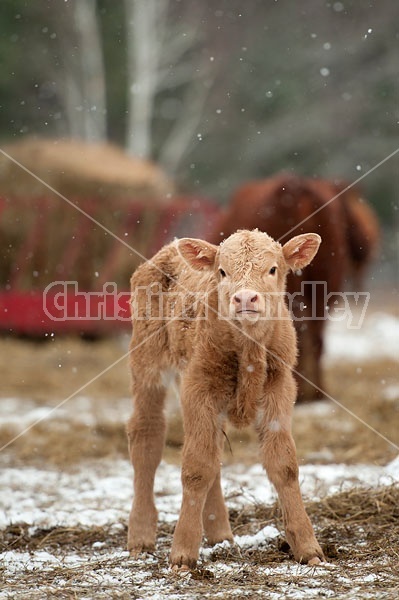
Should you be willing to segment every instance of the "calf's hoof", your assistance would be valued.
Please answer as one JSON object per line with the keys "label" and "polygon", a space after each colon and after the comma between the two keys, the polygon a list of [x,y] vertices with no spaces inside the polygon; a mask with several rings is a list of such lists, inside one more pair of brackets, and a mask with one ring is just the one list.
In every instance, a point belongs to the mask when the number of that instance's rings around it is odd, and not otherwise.
{"label": "calf's hoof", "polygon": [[143,553],[155,551],[156,535],[156,524],[157,526],[156,516],[154,516],[150,522],[142,520],[130,518],[127,540],[127,548],[133,558]]}
{"label": "calf's hoof", "polygon": [[153,531],[148,531],[136,532],[134,533],[129,531],[128,536],[127,548],[129,552],[131,557],[136,558],[141,554],[148,552],[154,552],[155,548],[155,544],[156,536]]}
{"label": "calf's hoof", "polygon": [[306,564],[311,566],[315,566],[326,560],[325,559],[324,555],[317,541],[313,546],[294,557],[298,562],[302,564]]}
{"label": "calf's hoof", "polygon": [[176,552],[172,551],[170,555],[169,562],[171,567],[173,571],[186,571],[195,568],[197,563],[197,557],[189,556],[188,553],[182,552]]}
{"label": "calf's hoof", "polygon": [[138,558],[141,554],[154,552],[155,550],[155,544],[153,543],[148,544],[140,543],[136,543],[134,544],[128,544],[128,548],[129,553],[132,558]]}
{"label": "calf's hoof", "polygon": [[234,543],[234,539],[233,535],[231,531],[218,535],[206,535],[206,540],[209,546],[213,546],[217,544],[222,542],[227,541],[232,544]]}
{"label": "calf's hoof", "polygon": [[321,564],[321,562],[322,562],[320,558],[316,556],[316,557],[313,558],[309,560],[307,564],[310,566],[315,566]]}
{"label": "calf's hoof", "polygon": [[171,565],[171,569],[174,574],[179,575],[184,577],[186,575],[191,571],[189,567],[186,565],[179,566],[177,565]]}

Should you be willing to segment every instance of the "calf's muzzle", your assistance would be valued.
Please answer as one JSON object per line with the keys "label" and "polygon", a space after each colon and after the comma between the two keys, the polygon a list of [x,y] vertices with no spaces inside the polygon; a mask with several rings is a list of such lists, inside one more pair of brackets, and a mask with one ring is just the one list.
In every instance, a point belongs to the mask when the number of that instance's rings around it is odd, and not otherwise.
{"label": "calf's muzzle", "polygon": [[231,305],[234,313],[238,315],[253,314],[257,314],[263,311],[264,307],[264,301],[261,295],[257,291],[250,289],[243,289],[234,293],[231,298]]}

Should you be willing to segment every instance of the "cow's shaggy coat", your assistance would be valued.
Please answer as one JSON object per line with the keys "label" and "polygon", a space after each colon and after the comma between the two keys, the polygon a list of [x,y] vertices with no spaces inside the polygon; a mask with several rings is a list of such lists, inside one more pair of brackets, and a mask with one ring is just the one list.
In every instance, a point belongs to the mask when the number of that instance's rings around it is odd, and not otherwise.
{"label": "cow's shaggy coat", "polygon": [[217,244],[238,229],[251,229],[256,227],[283,242],[291,235],[316,231],[323,239],[323,246],[305,272],[289,273],[287,280],[287,291],[293,300],[291,305],[295,318],[299,349],[299,358],[297,383],[299,388],[298,399],[307,401],[323,397],[324,384],[322,376],[321,360],[327,311],[334,308],[337,297],[343,290],[350,274],[356,286],[361,287],[365,271],[376,251],[378,239],[378,224],[371,210],[360,196],[358,190],[346,184],[336,184],[327,180],[306,178],[282,174],[267,179],[251,181],[238,187],[207,241]]}

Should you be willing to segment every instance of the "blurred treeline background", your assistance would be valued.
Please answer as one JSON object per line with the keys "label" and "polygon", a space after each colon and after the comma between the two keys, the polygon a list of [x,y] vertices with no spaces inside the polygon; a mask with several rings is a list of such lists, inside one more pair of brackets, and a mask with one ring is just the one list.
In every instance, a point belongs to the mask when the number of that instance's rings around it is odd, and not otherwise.
{"label": "blurred treeline background", "polygon": [[[184,191],[205,193],[223,204],[235,186],[244,180],[268,176],[280,170],[309,175],[356,179],[399,147],[399,3],[393,0],[366,1],[280,0],[37,0],[2,0],[0,7],[0,130],[3,143],[25,136],[72,137],[94,142],[109,140],[127,149],[132,155],[156,161]],[[398,223],[398,154],[361,182],[365,193],[387,226]]]}

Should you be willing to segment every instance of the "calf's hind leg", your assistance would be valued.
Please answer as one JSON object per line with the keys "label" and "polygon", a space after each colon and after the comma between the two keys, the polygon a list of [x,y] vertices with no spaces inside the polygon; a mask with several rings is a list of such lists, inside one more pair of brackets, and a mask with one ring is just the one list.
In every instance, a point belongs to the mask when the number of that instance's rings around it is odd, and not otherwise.
{"label": "calf's hind leg", "polygon": [[157,511],[155,506],[153,489],[156,470],[161,460],[164,444],[166,425],[164,413],[165,389],[155,385],[149,388],[145,388],[136,383],[133,385],[134,401],[134,411],[127,427],[130,457],[134,471],[134,496],[129,519],[128,534],[128,549],[134,557],[143,551],[153,550],[155,545],[157,522]]}
{"label": "calf's hind leg", "polygon": [[[228,511],[225,503],[221,486],[221,473],[220,466],[213,483],[207,494],[202,516],[205,535],[209,544],[213,545],[219,542],[226,540],[233,541],[233,536],[229,521]],[[219,437],[220,450],[222,453],[223,443],[223,434],[220,432]]]}

